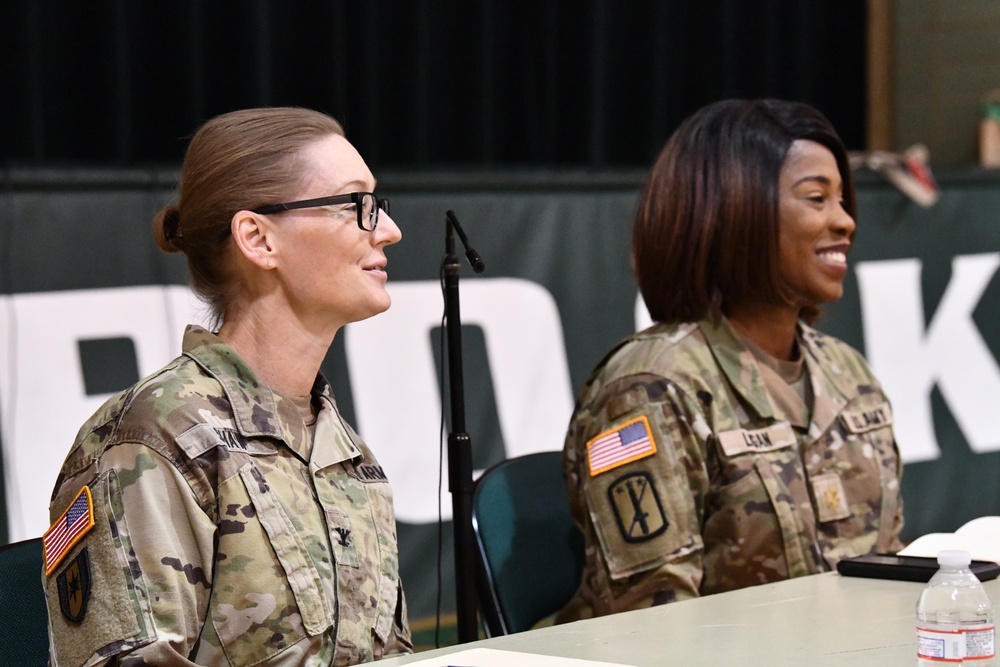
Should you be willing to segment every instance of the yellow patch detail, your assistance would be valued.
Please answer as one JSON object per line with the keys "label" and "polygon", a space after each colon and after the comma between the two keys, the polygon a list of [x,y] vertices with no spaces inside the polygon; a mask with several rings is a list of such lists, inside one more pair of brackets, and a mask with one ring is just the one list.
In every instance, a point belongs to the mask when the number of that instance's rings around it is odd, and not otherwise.
{"label": "yellow patch detail", "polygon": [[[71,550],[95,525],[91,492],[89,486],[85,485],[63,513],[42,536],[45,572],[48,577]],[[71,523],[67,522],[67,516],[74,506],[78,506],[78,517]]]}
{"label": "yellow patch detail", "polygon": [[644,415],[625,422],[605,431],[588,441],[586,445],[590,475],[594,476],[655,454],[657,450],[648,420]]}

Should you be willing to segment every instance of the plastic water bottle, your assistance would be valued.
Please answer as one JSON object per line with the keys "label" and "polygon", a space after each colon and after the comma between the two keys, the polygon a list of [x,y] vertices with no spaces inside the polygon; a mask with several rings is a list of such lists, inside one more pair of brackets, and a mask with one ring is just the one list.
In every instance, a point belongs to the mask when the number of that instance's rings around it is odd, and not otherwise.
{"label": "plastic water bottle", "polygon": [[937,559],[939,567],[919,597],[916,608],[916,621],[918,665],[959,665],[983,667],[995,665],[995,633],[993,604],[978,578],[970,571],[971,555],[967,551],[948,550],[940,552]]}

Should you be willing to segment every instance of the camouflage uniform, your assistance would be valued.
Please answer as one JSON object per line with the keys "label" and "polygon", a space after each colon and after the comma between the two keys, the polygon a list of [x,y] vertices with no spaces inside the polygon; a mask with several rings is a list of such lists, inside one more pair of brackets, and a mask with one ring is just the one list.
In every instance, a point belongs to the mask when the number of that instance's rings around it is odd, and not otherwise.
{"label": "camouflage uniform", "polygon": [[[43,581],[49,605],[52,662],[59,665],[349,665],[412,650],[399,574],[392,496],[383,471],[364,443],[340,417],[327,381],[319,375],[311,393],[318,412],[314,438],[293,403],[258,382],[250,368],[220,339],[201,328],[188,327],[181,356],[159,372],[106,402],[81,430],[56,482],[50,508],[54,522],[86,484],[93,499],[94,525]],[[83,600],[86,612],[72,621]]]}
{"label": "camouflage uniform", "polygon": [[797,335],[813,400],[802,414],[787,414],[765,389],[757,361],[725,319],[675,325],[656,325],[623,341],[601,362],[582,390],[566,437],[564,461],[573,513],[585,536],[587,555],[583,581],[576,596],[558,617],[563,622],[832,570],[840,558],[876,551],[889,552],[901,549],[902,505],[899,490],[901,464],[891,426],[891,411],[886,398],[861,356],[847,345],[801,324]]}

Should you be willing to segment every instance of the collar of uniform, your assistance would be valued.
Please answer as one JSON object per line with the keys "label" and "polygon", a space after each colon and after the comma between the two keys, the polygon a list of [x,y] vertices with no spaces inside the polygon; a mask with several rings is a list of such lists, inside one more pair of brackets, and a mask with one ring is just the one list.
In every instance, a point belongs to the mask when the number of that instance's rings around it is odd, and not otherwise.
{"label": "collar of uniform", "polygon": [[757,361],[752,352],[742,343],[726,317],[720,316],[717,321],[710,319],[701,320],[698,324],[708,344],[713,356],[732,387],[757,414],[759,419],[775,419],[776,409],[765,387]]}
{"label": "collar of uniform", "polygon": [[310,464],[313,468],[319,469],[349,460],[358,460],[364,455],[354,440],[357,436],[342,419],[331,392],[329,390],[321,395],[320,407],[315,428],[314,444],[311,454]]}
{"label": "collar of uniform", "polygon": [[846,375],[840,364],[830,357],[825,348],[829,344],[830,338],[801,322],[799,326],[799,339],[812,385],[813,397],[812,422],[810,432],[821,433],[837,418],[843,407],[857,392],[857,383],[855,379]]}
{"label": "collar of uniform", "polygon": [[248,437],[267,436],[284,440],[283,430],[278,421],[276,403],[271,389],[257,379],[253,371],[238,355],[235,351],[214,334],[196,325],[189,325],[184,332],[182,353],[192,359],[222,385],[234,414],[236,425],[242,435]]}
{"label": "collar of uniform", "polygon": [[[287,445],[306,463],[318,457],[322,459],[327,457],[322,451],[316,452],[316,442],[320,443],[320,450],[326,449],[327,438],[316,435],[319,431],[319,422],[332,407],[336,420],[340,419],[333,398],[331,386],[324,376],[319,373],[309,395],[320,398],[316,403],[319,407],[314,433],[310,435],[310,428],[304,421],[301,413],[292,402],[277,392],[271,392],[278,396],[278,421],[283,433],[283,438]],[[338,440],[334,448],[344,451],[333,455],[336,463],[360,454],[348,438],[346,444]]]}

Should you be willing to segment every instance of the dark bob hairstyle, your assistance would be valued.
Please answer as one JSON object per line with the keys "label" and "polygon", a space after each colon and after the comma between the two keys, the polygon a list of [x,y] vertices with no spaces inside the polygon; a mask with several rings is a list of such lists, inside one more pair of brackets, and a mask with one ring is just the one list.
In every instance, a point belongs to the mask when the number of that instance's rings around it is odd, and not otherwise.
{"label": "dark bob hairstyle", "polygon": [[[766,99],[762,100],[725,100],[706,106],[685,120],[669,139],[652,168],[638,205],[632,241],[633,272],[651,317],[658,322],[686,322],[729,313],[733,307],[747,303],[787,303],[778,265],[779,219],[779,175],[792,142],[802,139],[815,141],[833,152],[843,184],[844,209],[855,218],[856,203],[847,150],[825,115],[806,103]],[[816,318],[816,309],[800,313],[808,322]]]}

